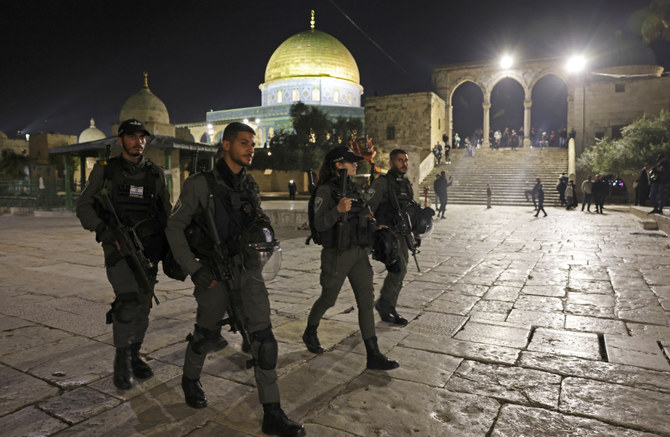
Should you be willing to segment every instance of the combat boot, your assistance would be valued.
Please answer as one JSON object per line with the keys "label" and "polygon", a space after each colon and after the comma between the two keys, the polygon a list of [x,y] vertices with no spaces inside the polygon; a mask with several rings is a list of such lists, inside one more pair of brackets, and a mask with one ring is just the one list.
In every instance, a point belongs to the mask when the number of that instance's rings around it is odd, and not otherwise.
{"label": "combat boot", "polygon": [[377,337],[375,336],[363,341],[367,352],[367,369],[380,370],[391,370],[399,367],[399,362],[389,359],[380,352],[377,342]]}
{"label": "combat boot", "polygon": [[380,298],[375,304],[375,308],[378,312],[382,320],[382,321],[394,324],[401,326],[406,326],[408,323],[407,319],[399,315],[396,310],[391,304]]}
{"label": "combat boot", "polygon": [[185,398],[186,403],[193,408],[199,409],[207,407],[207,399],[205,394],[200,383],[199,378],[195,379],[187,378],[186,376],[182,376],[181,386],[184,392]]}
{"label": "combat boot", "polygon": [[131,364],[130,347],[125,347],[123,348],[116,348],[116,351],[114,363],[114,369],[113,384],[119,389],[126,390],[132,388],[131,375]]}
{"label": "combat boot", "polygon": [[281,408],[279,403],[271,403],[269,404],[263,404],[264,412],[262,428],[262,433],[270,435],[277,435],[281,437],[301,437],[306,435],[306,431],[302,425],[289,419]]}
{"label": "combat boot", "polygon": [[151,368],[146,362],[141,359],[139,352],[141,347],[141,343],[135,343],[130,346],[131,356],[131,366],[132,372],[134,376],[140,379],[146,379],[152,377],[154,373]]}
{"label": "combat boot", "polygon": [[317,335],[317,331],[318,325],[307,325],[304,333],[302,339],[306,346],[309,351],[316,354],[320,354],[324,351],[321,345]]}

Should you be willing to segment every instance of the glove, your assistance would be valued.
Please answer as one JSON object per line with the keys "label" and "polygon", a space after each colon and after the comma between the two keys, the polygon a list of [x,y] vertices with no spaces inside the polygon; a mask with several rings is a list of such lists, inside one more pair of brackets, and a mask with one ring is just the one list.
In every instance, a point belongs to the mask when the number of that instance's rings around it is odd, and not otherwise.
{"label": "glove", "polygon": [[106,223],[102,222],[96,229],[96,241],[101,242],[105,244],[114,244],[117,240],[116,236],[112,229],[108,227]]}
{"label": "glove", "polygon": [[213,273],[207,267],[202,267],[195,272],[195,273],[191,275],[191,281],[195,284],[196,288],[210,288],[211,283],[217,279],[216,278]]}

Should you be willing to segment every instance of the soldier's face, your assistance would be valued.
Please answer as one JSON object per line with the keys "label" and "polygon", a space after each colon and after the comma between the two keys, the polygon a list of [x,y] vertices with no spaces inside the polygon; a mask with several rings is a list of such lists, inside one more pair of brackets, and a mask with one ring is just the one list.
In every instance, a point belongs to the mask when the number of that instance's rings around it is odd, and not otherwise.
{"label": "soldier's face", "polygon": [[396,171],[401,174],[406,174],[408,167],[408,155],[400,153],[390,160],[390,167]]}
{"label": "soldier's face", "polygon": [[349,177],[356,175],[357,167],[358,164],[355,162],[348,162],[344,161],[342,162],[338,162],[336,163],[336,167],[338,170],[342,169],[346,169]]}
{"label": "soldier's face", "polygon": [[246,167],[250,166],[254,155],[254,135],[249,132],[238,132],[234,141],[223,141],[222,146],[226,153],[226,157],[235,164],[239,166]]}
{"label": "soldier's face", "polygon": [[137,132],[132,134],[126,134],[118,137],[118,141],[121,146],[126,154],[131,157],[136,157],[141,156],[143,152],[146,145],[146,136],[144,132]]}

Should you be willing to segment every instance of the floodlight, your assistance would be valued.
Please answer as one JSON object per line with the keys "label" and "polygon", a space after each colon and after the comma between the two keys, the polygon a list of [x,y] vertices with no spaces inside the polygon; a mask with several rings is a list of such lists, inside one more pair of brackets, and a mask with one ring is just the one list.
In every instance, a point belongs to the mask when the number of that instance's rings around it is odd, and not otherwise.
{"label": "floodlight", "polygon": [[565,67],[568,72],[572,73],[576,73],[581,72],[584,68],[586,64],[586,61],[583,55],[574,55],[569,58],[567,62]]}
{"label": "floodlight", "polygon": [[512,66],[514,62],[513,58],[509,55],[505,55],[500,59],[500,64],[501,68],[506,69],[508,69]]}

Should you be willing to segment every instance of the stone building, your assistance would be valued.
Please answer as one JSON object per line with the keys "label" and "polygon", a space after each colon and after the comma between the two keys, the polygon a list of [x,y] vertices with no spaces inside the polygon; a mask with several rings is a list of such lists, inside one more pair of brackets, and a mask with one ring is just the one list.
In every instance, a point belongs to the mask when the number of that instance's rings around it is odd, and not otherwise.
{"label": "stone building", "polygon": [[4,132],[0,131],[0,152],[7,153],[5,152],[10,151],[18,155],[24,155],[28,154],[29,146],[27,141],[23,139],[15,139],[9,138]]}

